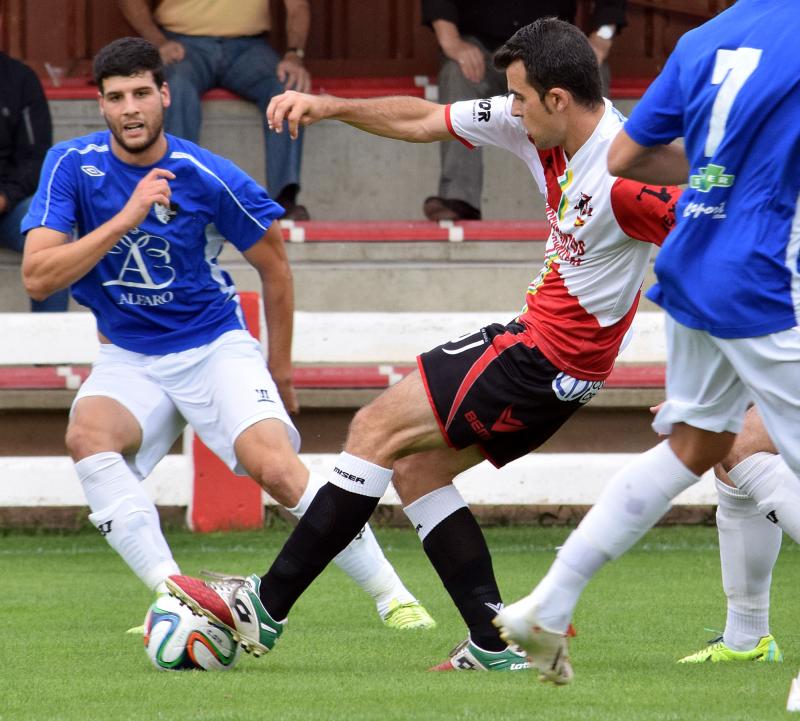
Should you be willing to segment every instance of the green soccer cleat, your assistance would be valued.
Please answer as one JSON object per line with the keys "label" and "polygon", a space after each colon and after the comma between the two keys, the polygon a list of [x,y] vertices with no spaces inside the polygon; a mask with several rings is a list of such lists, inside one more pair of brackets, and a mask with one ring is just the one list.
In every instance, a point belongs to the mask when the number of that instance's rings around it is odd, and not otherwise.
{"label": "green soccer cleat", "polygon": [[395,599],[390,602],[387,613],[383,618],[383,623],[389,628],[397,630],[423,630],[434,629],[436,626],[436,622],[418,600],[402,603]]}
{"label": "green soccer cleat", "polygon": [[531,666],[526,654],[521,648],[514,646],[509,646],[502,651],[486,651],[477,646],[468,638],[453,649],[445,661],[429,669],[431,671],[516,671],[529,670]]}
{"label": "green soccer cleat", "polygon": [[170,576],[166,582],[170,592],[195,612],[227,628],[246,651],[257,657],[271,650],[284,630],[285,622],[275,621],[264,607],[259,596],[261,578],[255,573],[245,578],[206,573],[210,580],[204,580],[181,575]]}
{"label": "green soccer cleat", "polygon": [[714,663],[719,662],[748,661],[778,663],[783,661],[783,654],[772,635],[768,635],[761,638],[755,648],[749,651],[736,651],[726,646],[722,640],[722,636],[712,640],[704,649],[678,660],[682,664],[692,664],[708,662]]}

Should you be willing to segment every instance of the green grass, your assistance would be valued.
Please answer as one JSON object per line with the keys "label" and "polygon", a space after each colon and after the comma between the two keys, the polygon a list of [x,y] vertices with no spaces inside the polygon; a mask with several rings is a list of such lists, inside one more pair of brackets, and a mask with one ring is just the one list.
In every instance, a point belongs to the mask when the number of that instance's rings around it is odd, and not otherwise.
{"label": "green grass", "polygon": [[[436,631],[403,634],[382,629],[371,602],[336,569],[327,570],[293,609],[288,629],[275,651],[260,660],[246,656],[230,673],[158,672],[151,667],[137,638],[125,635],[125,629],[141,621],[151,597],[96,533],[31,536],[8,534],[0,538],[0,649],[0,721],[186,719],[194,721],[340,719],[344,721],[431,719],[626,721],[711,719],[753,721],[783,717],[789,682],[800,665],[800,639],[796,630],[800,576],[797,546],[786,543],[774,577],[772,628],[787,657],[784,665],[733,665],[677,666],[675,659],[702,646],[709,635],[703,626],[724,624],[724,601],[720,586],[715,530],[710,528],[667,528],[654,531],[632,552],[601,572],[585,593],[575,619],[579,634],[571,646],[577,681],[567,688],[540,686],[531,674],[427,673],[425,668],[442,660],[452,646],[466,635],[463,625],[411,532],[381,529],[378,534],[397,569],[440,622]],[[285,527],[257,533],[198,536],[179,531],[168,536],[184,572],[193,573],[203,568],[235,572],[263,571],[286,536]],[[511,528],[487,530],[500,583],[507,601],[526,593],[551,562],[554,548],[566,537],[566,529]]]}

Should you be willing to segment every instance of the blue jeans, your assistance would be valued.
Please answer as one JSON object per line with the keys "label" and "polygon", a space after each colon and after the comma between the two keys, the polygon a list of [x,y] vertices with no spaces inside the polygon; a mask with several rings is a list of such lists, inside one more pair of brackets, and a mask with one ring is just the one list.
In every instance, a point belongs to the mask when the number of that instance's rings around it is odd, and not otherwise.
{"label": "blue jeans", "polygon": [[287,185],[299,184],[302,147],[302,134],[293,142],[287,132],[277,134],[268,130],[265,113],[270,98],[284,91],[284,85],[277,79],[276,71],[280,58],[262,36],[229,38],[206,36],[191,36],[164,31],[167,36],[180,42],[185,48],[186,54],[183,61],[166,66],[166,78],[169,86],[172,102],[166,113],[165,128],[167,132],[198,143],[201,123],[201,97],[204,92],[215,87],[225,88],[257,104],[261,111],[265,142],[267,188],[272,198],[276,198]]}
{"label": "blue jeans", "polygon": [[[30,196],[17,204],[10,212],[0,215],[0,246],[6,247],[21,253],[24,247],[25,238],[20,231],[21,222],[27,211],[31,201]],[[67,310],[69,299],[69,289],[63,289],[55,293],[43,301],[31,300],[31,311],[36,312],[61,312]]]}

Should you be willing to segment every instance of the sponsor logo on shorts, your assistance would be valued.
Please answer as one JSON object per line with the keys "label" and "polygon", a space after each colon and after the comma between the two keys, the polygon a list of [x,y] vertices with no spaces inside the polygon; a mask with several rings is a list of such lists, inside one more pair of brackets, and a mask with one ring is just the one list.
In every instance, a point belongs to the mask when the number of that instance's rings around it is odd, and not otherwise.
{"label": "sponsor logo on shorts", "polygon": [[111,531],[112,527],[112,519],[102,523],[97,526],[98,531],[104,536],[108,535]]}
{"label": "sponsor logo on shorts", "polygon": [[483,423],[477,416],[474,411],[470,411],[464,414],[464,418],[478,437],[487,440],[491,438],[491,435]]}
{"label": "sponsor logo on shorts", "polygon": [[490,429],[494,432],[516,432],[522,430],[526,427],[525,423],[513,417],[512,414],[513,405],[510,405],[503,410],[501,414]]}
{"label": "sponsor logo on shorts", "polygon": [[596,381],[582,380],[574,378],[565,372],[561,372],[552,380],[552,389],[559,400],[567,402],[577,401],[581,404],[586,404],[597,394],[604,385],[604,381]]}
{"label": "sponsor logo on shorts", "polygon": [[349,473],[343,470],[338,467],[334,467],[334,472],[346,479],[354,482],[359,483],[363,486],[366,482],[366,479]]}

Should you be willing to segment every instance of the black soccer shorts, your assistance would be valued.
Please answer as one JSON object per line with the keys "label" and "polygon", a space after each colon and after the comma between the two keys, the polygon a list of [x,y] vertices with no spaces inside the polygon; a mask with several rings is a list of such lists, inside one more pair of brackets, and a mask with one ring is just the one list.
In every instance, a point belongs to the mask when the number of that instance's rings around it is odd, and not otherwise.
{"label": "black soccer shorts", "polygon": [[507,325],[496,323],[440,346],[418,356],[418,366],[433,410],[443,435],[449,446],[458,450],[476,444],[488,459],[498,468],[536,449],[558,430],[574,412],[591,399],[602,387],[603,381],[579,380],[559,370],[540,352],[522,324],[515,320]]}

